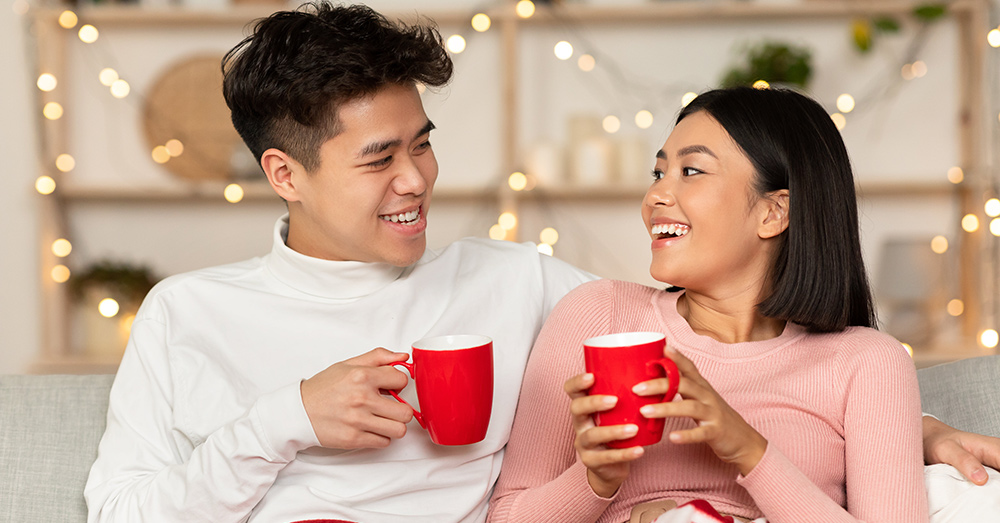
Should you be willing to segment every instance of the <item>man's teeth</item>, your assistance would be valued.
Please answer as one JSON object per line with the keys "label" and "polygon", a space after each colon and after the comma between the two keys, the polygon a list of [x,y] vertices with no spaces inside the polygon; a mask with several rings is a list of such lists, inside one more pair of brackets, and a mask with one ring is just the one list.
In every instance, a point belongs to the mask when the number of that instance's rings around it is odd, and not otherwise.
{"label": "man's teeth", "polygon": [[415,221],[420,217],[419,209],[404,213],[389,215],[381,215],[380,218],[386,221],[390,221],[394,223],[402,223],[407,224]]}
{"label": "man's teeth", "polygon": [[686,235],[690,230],[689,226],[681,224],[658,224],[652,226],[651,231],[652,235],[660,236],[661,235],[667,235],[675,237],[680,237]]}

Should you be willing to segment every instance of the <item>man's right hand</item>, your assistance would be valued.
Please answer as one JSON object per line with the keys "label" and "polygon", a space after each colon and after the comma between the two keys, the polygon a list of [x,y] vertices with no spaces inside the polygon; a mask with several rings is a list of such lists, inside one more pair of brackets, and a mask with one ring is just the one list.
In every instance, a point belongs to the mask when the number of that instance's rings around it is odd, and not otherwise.
{"label": "man's right hand", "polygon": [[301,393],[304,407],[322,447],[338,449],[381,448],[388,446],[392,438],[402,438],[406,432],[406,424],[413,416],[411,408],[386,395],[381,394],[379,390],[400,390],[406,386],[408,379],[406,375],[388,364],[405,361],[409,356],[405,353],[395,353],[382,348],[376,348],[364,354],[335,364],[301,383]]}

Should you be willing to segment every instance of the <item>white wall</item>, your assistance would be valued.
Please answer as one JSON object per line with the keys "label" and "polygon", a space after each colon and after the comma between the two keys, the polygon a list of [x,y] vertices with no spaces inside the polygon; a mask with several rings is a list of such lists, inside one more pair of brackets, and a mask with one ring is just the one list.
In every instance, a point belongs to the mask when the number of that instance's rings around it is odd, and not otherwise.
{"label": "white wall", "polygon": [[[850,46],[848,20],[812,22],[688,24],[595,28],[531,28],[523,30],[521,45],[521,151],[526,154],[539,141],[567,145],[567,122],[571,115],[619,115],[624,127],[620,134],[638,142],[649,154],[644,166],[625,175],[636,188],[636,200],[526,203],[521,216],[523,239],[536,240],[539,229],[553,225],[562,232],[556,255],[601,275],[648,283],[648,240],[639,219],[638,204],[654,152],[662,144],[683,93],[714,86],[740,43],[770,37],[806,44],[813,49],[815,73],[813,95],[830,109],[840,92],[862,93],[894,70],[907,40],[901,36],[883,40],[874,54],[860,58]],[[92,47],[73,41],[70,49],[73,95],[67,109],[72,152],[77,158],[77,168],[68,179],[78,182],[126,184],[171,182],[171,176],[150,160],[140,127],[141,94],[170,63],[191,53],[222,53],[241,38],[242,28],[191,30],[109,27]],[[70,207],[70,233],[75,247],[71,262],[77,268],[104,256],[147,263],[163,275],[266,253],[274,219],[283,211],[280,202],[246,202],[239,204],[166,204],[76,202]],[[0,372],[23,372],[38,347],[39,272],[36,237],[36,194],[30,189],[35,176],[33,75],[25,55],[20,17],[0,13],[0,51],[13,76],[0,85],[0,99],[4,108],[3,149],[7,154],[7,189],[0,196],[3,253],[0,262]],[[849,116],[844,135],[861,180],[939,180],[957,160],[955,26],[946,20],[936,28],[922,57],[930,69],[927,77],[902,85],[897,95],[874,104],[859,98],[859,109]],[[426,111],[439,127],[433,141],[441,166],[439,187],[486,187],[508,174],[500,171],[500,115],[499,40],[496,32],[479,35],[464,27],[442,27],[442,33],[462,32],[469,39],[467,52],[456,56],[456,79],[441,92],[425,94]],[[896,236],[928,238],[936,234],[955,235],[956,212],[948,198],[927,198],[917,201],[874,199],[862,202],[864,245],[871,268],[879,263],[879,249],[885,239]],[[467,235],[484,236],[500,210],[492,200],[436,204],[431,216],[430,243],[434,247]],[[656,87],[644,95],[626,95],[600,61],[596,72],[580,73],[573,60],[561,63],[552,56],[552,45],[563,38],[577,43],[577,52],[601,52],[614,57],[627,76]],[[112,63],[132,84],[133,94],[127,101],[114,100],[93,78],[97,70]],[[654,112],[654,127],[641,131],[630,122],[633,114],[643,107]],[[371,3],[378,8],[413,9],[409,1],[385,0]],[[453,7],[459,2],[441,0],[420,8]]]}

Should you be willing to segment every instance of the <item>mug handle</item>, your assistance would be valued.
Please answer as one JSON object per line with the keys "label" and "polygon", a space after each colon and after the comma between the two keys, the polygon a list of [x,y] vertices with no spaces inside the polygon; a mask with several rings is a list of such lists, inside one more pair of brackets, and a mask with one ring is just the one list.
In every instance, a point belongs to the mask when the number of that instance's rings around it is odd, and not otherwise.
{"label": "mug handle", "polygon": [[662,377],[656,366],[663,370],[662,374],[668,379],[669,387],[664,396],[664,402],[672,401],[676,394],[679,386],[680,374],[675,362],[668,358],[664,357],[659,359],[647,362],[646,367],[648,373],[653,377]]}
{"label": "mug handle", "polygon": [[[388,391],[395,399],[411,408],[415,418],[420,426],[426,430],[427,430],[422,414],[406,401],[397,394],[398,391],[388,390]],[[403,366],[415,381],[415,376],[412,363],[404,361],[405,362],[392,363],[391,366]]]}

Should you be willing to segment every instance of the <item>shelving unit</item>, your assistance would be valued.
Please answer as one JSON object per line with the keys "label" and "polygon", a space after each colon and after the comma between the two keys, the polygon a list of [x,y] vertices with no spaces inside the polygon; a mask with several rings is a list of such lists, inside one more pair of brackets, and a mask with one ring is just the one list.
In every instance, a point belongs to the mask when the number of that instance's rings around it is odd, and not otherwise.
{"label": "shelving unit", "polygon": [[[558,6],[539,5],[533,17],[521,20],[514,12],[513,5],[488,10],[500,44],[501,112],[499,149],[503,172],[514,172],[522,165],[519,79],[522,71],[518,48],[519,32],[565,23],[611,26],[692,24],[727,20],[754,21],[833,19],[907,14],[916,4],[910,1],[803,0],[799,3],[744,1],[659,2],[630,6],[595,6],[576,3]],[[137,202],[186,203],[206,204],[220,201],[225,182],[178,182],[170,185],[138,186],[60,185],[54,194],[44,198],[39,241],[44,309],[43,351],[34,370],[38,372],[80,372],[113,371],[117,362],[90,358],[74,353],[68,327],[70,308],[64,285],[53,283],[47,271],[60,261],[49,251],[52,241],[65,235],[69,228],[65,208],[72,203]],[[988,0],[955,0],[947,6],[959,25],[961,96],[958,105],[962,114],[960,161],[968,181],[960,186],[943,183],[869,183],[859,186],[861,197],[924,196],[953,196],[965,212],[974,212],[987,177],[985,171],[984,51],[980,41],[988,24]],[[182,8],[90,7],[77,11],[80,21],[103,27],[157,28],[240,27],[275,10],[271,6],[236,6],[222,11],[191,10]],[[470,189],[438,189],[433,197],[439,201],[492,201],[502,210],[516,211],[522,206],[543,202],[640,201],[643,189],[626,187],[539,187],[532,191],[514,192],[504,185]],[[32,15],[37,43],[38,71],[59,74],[67,70],[65,50],[69,33],[58,26],[59,9],[37,9]],[[967,305],[964,318],[966,330],[974,330],[979,323],[979,278],[984,239],[981,233],[965,235],[959,256],[962,262],[961,293]],[[64,122],[41,119],[41,106],[60,97],[58,93],[39,93],[38,106],[41,134],[40,164],[42,173],[58,178],[52,159],[66,149],[69,134]],[[469,10],[420,12],[443,26],[467,24]],[[245,201],[261,202],[275,199],[269,187],[261,183],[243,183]],[[414,13],[390,13],[390,17],[412,20]]]}

